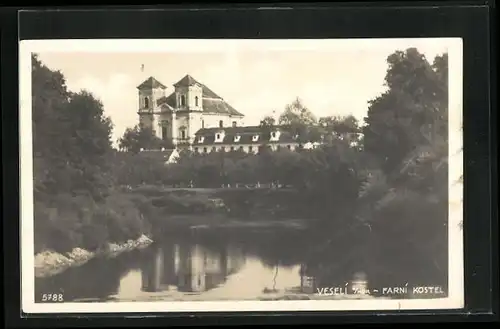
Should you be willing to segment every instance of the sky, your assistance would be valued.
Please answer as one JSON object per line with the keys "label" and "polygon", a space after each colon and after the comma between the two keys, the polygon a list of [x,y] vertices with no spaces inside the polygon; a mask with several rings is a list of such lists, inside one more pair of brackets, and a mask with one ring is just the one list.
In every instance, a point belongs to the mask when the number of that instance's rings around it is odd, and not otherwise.
{"label": "sky", "polygon": [[437,39],[395,39],[390,41],[385,40],[361,42],[335,41],[322,42],[318,40],[313,46],[303,46],[287,43],[288,47],[275,47],[268,41],[261,44],[219,40],[213,43],[205,40],[202,47],[196,47],[196,40],[163,49],[160,45],[170,41],[156,40],[152,43],[134,43],[114,48],[106,43],[100,49],[88,46],[52,48],[37,52],[41,61],[51,69],[61,71],[65,77],[69,89],[74,92],[85,89],[102,101],[106,115],[114,122],[113,141],[121,137],[126,128],[138,124],[138,92],[136,87],[151,75],[167,86],[167,95],[174,90],[172,85],[187,74],[206,85],[245,116],[244,125],[257,125],[264,116],[273,114],[277,117],[297,96],[317,117],[335,115],[355,115],[361,122],[366,115],[368,107],[367,102],[384,91],[384,79],[387,68],[386,58],[395,51],[415,47],[431,62],[435,56],[447,52],[447,43]]}

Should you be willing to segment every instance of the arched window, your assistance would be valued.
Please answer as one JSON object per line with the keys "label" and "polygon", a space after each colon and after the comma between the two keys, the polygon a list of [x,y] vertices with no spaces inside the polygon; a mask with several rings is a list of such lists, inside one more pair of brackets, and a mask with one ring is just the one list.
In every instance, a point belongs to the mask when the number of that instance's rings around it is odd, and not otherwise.
{"label": "arched window", "polygon": [[144,106],[145,108],[149,108],[149,98],[147,97],[144,98],[144,103],[145,105]]}
{"label": "arched window", "polygon": [[198,96],[195,96],[195,106],[199,106],[199,101]]}
{"label": "arched window", "polygon": [[180,98],[180,106],[185,106],[186,104],[186,97],[185,95],[181,95]]}
{"label": "arched window", "polygon": [[181,139],[186,139],[186,131],[185,130],[181,130]]}
{"label": "arched window", "polygon": [[222,128],[223,128],[223,120],[220,120],[219,123],[219,127]]}

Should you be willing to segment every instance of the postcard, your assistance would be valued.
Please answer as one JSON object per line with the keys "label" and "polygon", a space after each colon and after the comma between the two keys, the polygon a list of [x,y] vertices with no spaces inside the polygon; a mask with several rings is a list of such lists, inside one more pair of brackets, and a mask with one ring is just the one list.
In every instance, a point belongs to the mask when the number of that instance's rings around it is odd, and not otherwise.
{"label": "postcard", "polygon": [[464,307],[462,203],[462,40],[457,38],[410,38],[406,39],[238,40],[137,39],[83,40],[24,40],[20,42],[20,123],[22,308],[25,313],[201,312],[459,309]]}

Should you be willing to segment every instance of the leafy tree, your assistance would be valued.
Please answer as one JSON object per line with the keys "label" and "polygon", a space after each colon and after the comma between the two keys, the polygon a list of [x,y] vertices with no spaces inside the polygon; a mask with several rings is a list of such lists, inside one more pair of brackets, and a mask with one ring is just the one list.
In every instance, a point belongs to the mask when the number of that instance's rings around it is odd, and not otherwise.
{"label": "leafy tree", "polygon": [[109,172],[106,161],[106,154],[111,151],[110,137],[112,130],[112,124],[109,118],[105,116],[101,103],[88,92],[72,93],[67,90],[63,75],[58,71],[52,71],[40,62],[36,55],[32,56],[33,127],[35,191],[39,197],[43,196],[37,192],[52,194],[63,192],[70,193],[85,191],[98,198],[103,197],[110,181]]}
{"label": "leafy tree", "polygon": [[297,97],[294,101],[286,106],[284,112],[280,115],[278,120],[279,124],[287,128],[293,135],[297,136],[297,141],[301,144],[308,142],[311,134],[317,137],[317,134],[310,132],[315,130],[315,127],[317,120],[313,113],[304,105],[301,99]]}
{"label": "leafy tree", "polygon": [[390,172],[398,166],[406,155],[417,145],[429,142],[430,135],[435,133],[429,130],[437,127],[435,120],[442,119],[447,111],[443,106],[443,95],[447,88],[444,84],[446,56],[441,58],[435,63],[436,70],[414,47],[404,51],[398,51],[388,57],[389,68],[386,75],[385,80],[388,90],[377,98],[369,102],[368,114],[365,120],[366,124],[363,130],[364,138],[364,149],[378,159],[386,172]]}
{"label": "leafy tree", "polygon": [[259,126],[261,127],[263,136],[264,136],[264,140],[268,140],[272,131],[272,129],[275,125],[276,121],[273,117],[269,116],[265,116],[260,122],[260,124]]}
{"label": "leafy tree", "polygon": [[138,124],[132,128],[127,128],[123,136],[119,140],[119,148],[128,151],[138,153],[141,149],[150,150],[158,150],[164,148],[169,149],[173,148],[172,140],[163,140],[157,137],[154,133],[151,127],[142,124]]}
{"label": "leafy tree", "polygon": [[[372,233],[365,249],[367,263],[370,257],[378,261],[381,268],[389,269],[394,273],[398,273],[399,277],[388,275],[389,271],[372,272],[372,277],[382,280],[410,280],[446,286],[448,241],[447,232],[448,191],[447,110],[448,106],[447,85],[447,55],[437,56],[432,66],[414,49],[410,49],[405,52],[397,52],[388,58],[389,68],[386,80],[390,90],[372,103],[367,122],[365,147],[371,156],[377,158],[382,167],[380,171],[367,170],[365,182],[360,190],[358,218],[367,223]],[[412,258],[411,264],[406,263],[407,258]],[[380,254],[382,250],[386,251],[384,256]]]}
{"label": "leafy tree", "polygon": [[276,120],[271,116],[265,116],[260,122],[260,126],[266,126],[271,127],[275,126],[276,122]]}
{"label": "leafy tree", "polygon": [[279,120],[279,125],[292,125],[296,124],[309,125],[314,125],[317,121],[314,115],[303,103],[301,99],[297,97],[292,103],[286,106],[284,112],[280,115]]}
{"label": "leafy tree", "polygon": [[355,143],[359,141],[359,137],[360,129],[358,121],[354,116],[350,115],[345,117],[333,116],[321,117],[318,122],[320,128],[326,142],[330,142],[334,139],[342,139],[347,141],[350,143]]}

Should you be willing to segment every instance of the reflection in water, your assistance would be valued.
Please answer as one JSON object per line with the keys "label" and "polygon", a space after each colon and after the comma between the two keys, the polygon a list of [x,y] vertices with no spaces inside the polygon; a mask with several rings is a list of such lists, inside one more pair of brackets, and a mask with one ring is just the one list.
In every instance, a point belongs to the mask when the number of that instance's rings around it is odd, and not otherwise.
{"label": "reflection in water", "polygon": [[[44,279],[37,279],[35,285],[35,301],[39,302],[43,294],[52,293],[63,293],[65,301],[114,301],[227,300],[272,298],[272,293],[300,293],[313,294],[323,287],[343,287],[348,280],[353,288],[364,289],[369,281],[373,285],[374,279],[370,269],[353,257],[346,257],[352,263],[346,263],[342,258],[324,254],[319,257],[311,257],[310,247],[313,243],[302,239],[293,233],[262,232],[231,234],[216,232],[208,232],[184,235],[178,232],[172,232],[173,236],[165,236],[163,242],[155,244],[145,250],[125,253],[115,258],[105,258],[95,259],[82,266],[68,270],[56,276]],[[354,275],[361,268],[367,268],[364,274]]]}
{"label": "reflection in water", "polygon": [[175,290],[183,292],[201,292],[210,290],[224,283],[228,276],[238,271],[245,263],[245,258],[241,249],[233,246],[208,246],[197,243],[193,244],[186,242],[174,243],[170,241],[152,247],[151,253],[141,267],[142,291],[151,292],[155,292],[169,290]]}

